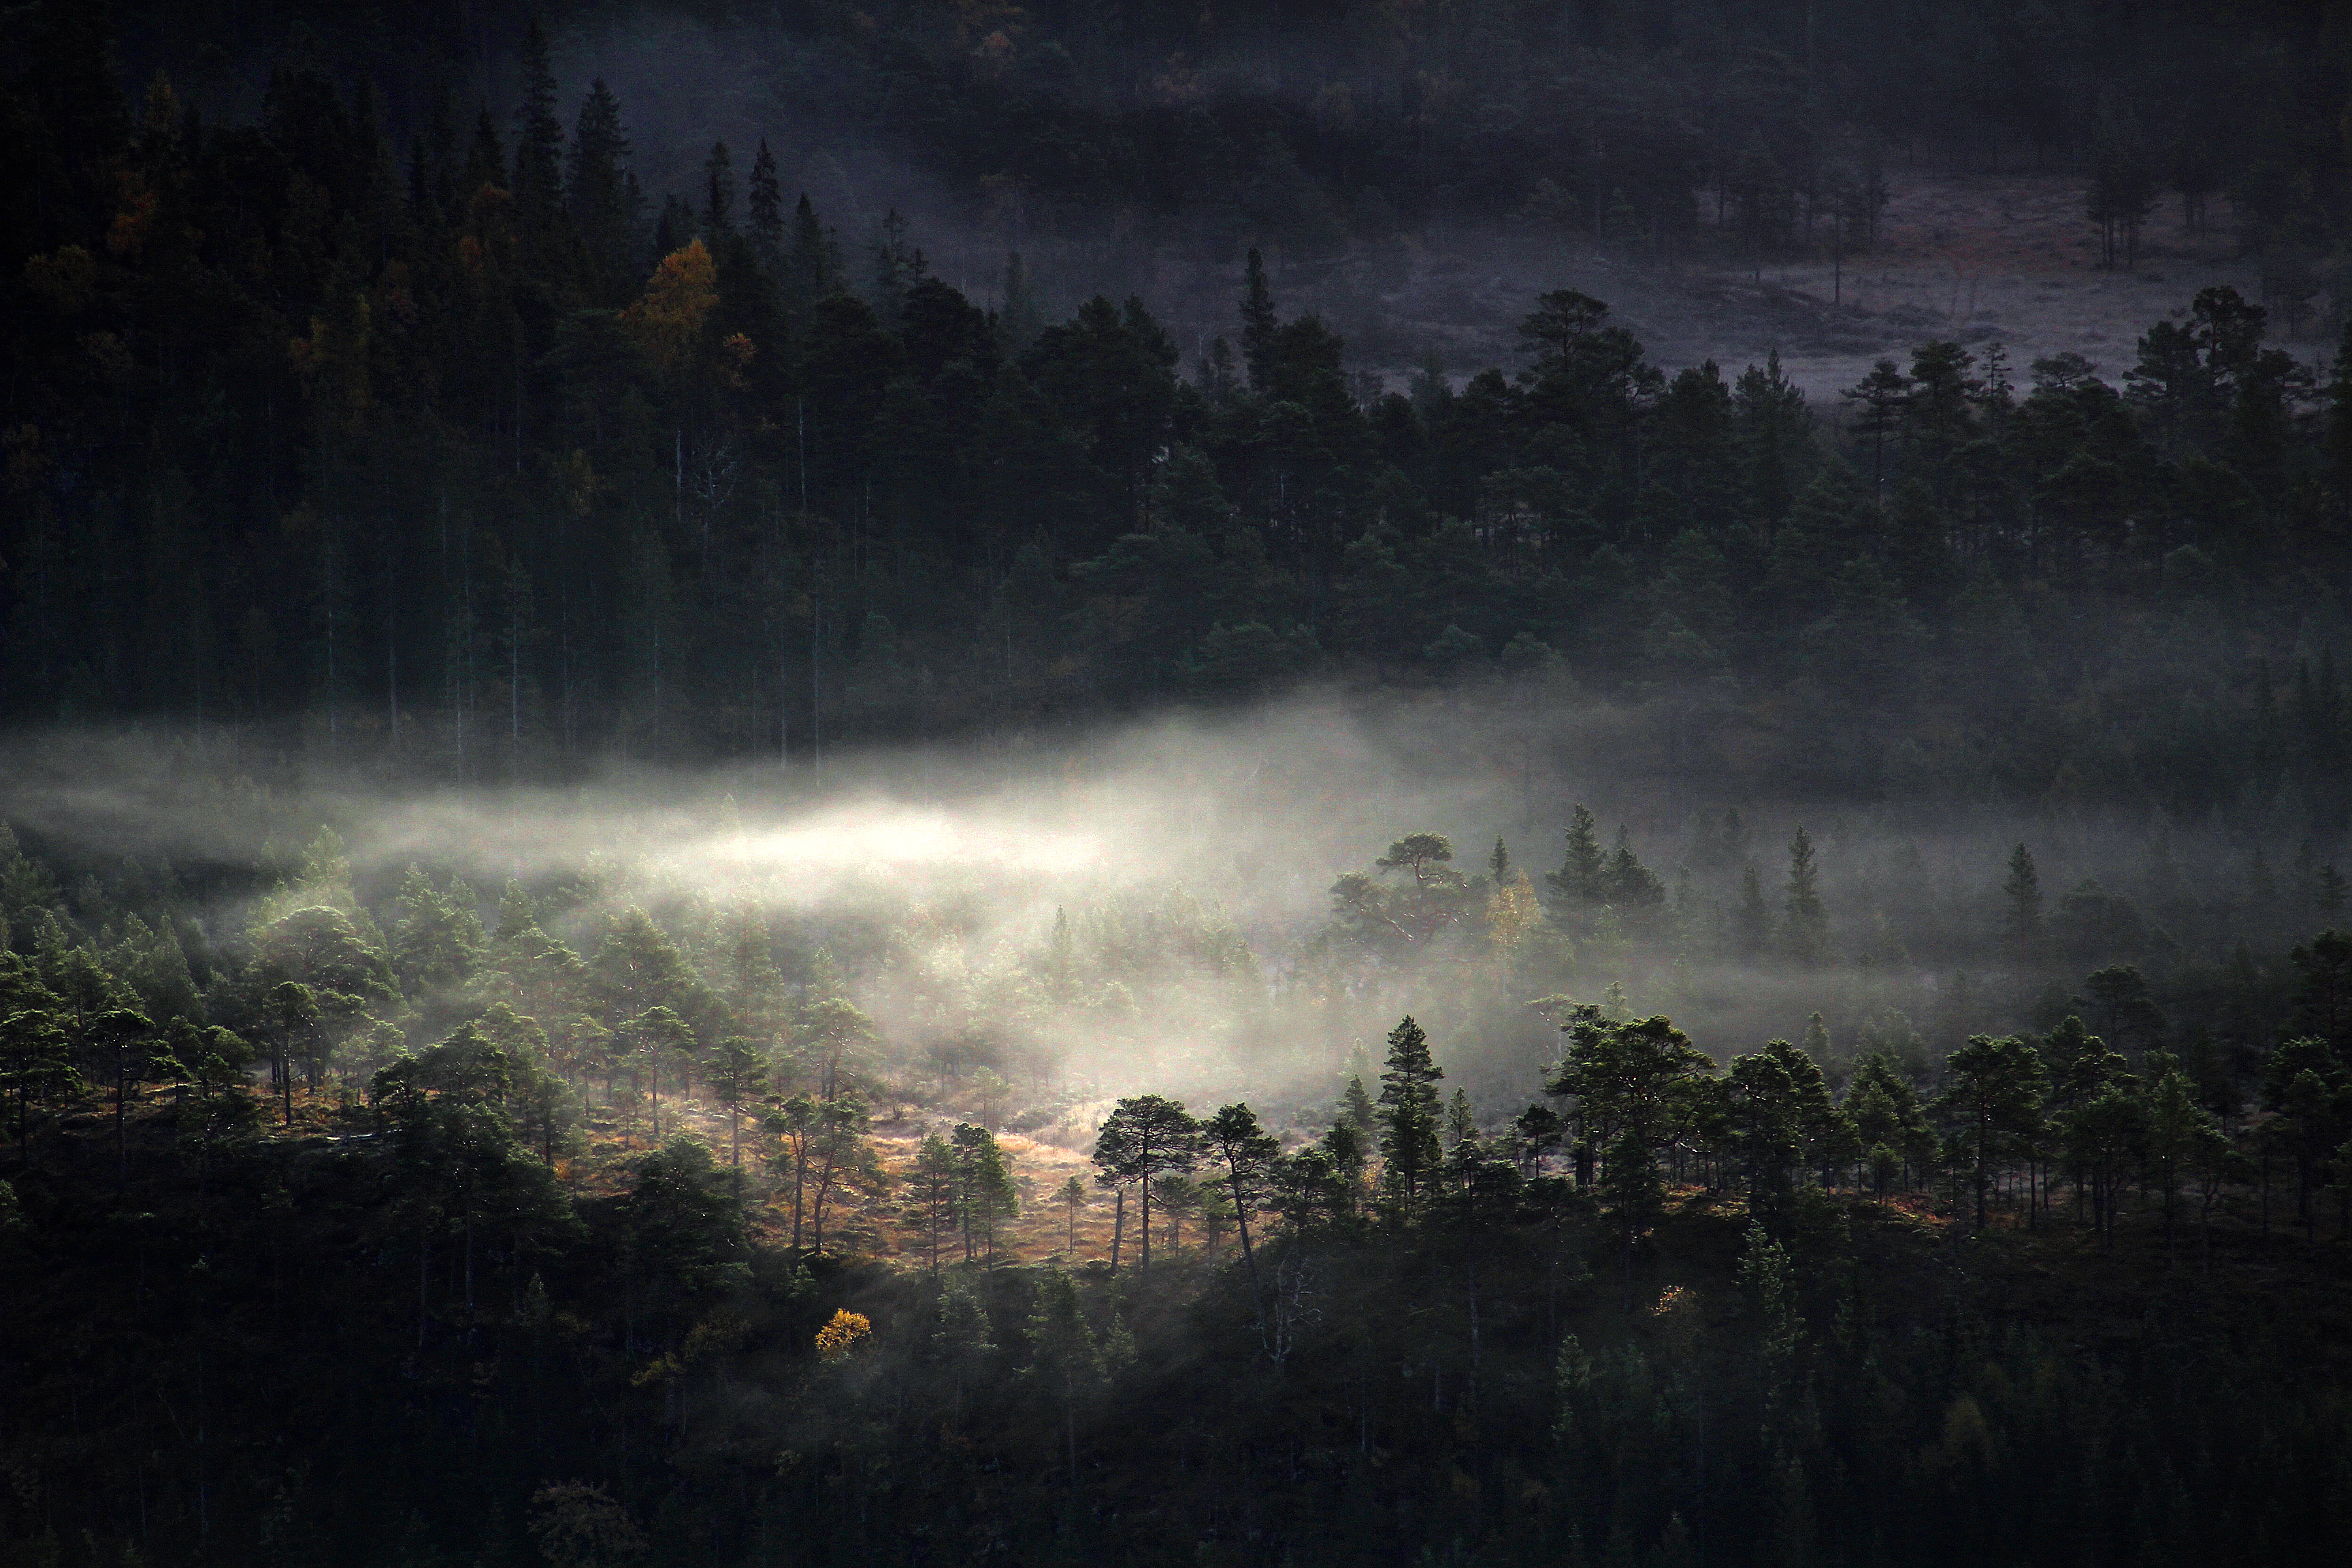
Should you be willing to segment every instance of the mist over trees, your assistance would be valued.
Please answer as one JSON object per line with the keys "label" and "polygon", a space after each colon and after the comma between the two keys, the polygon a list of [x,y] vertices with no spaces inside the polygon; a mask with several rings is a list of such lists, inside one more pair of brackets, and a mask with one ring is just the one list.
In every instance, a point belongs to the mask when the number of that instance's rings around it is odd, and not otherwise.
{"label": "mist over trees", "polygon": [[1565,289],[1528,301],[1517,363],[1382,386],[1314,316],[1290,313],[1266,250],[1235,246],[1223,333],[1179,345],[1143,299],[1095,299],[1049,320],[1012,256],[978,301],[929,270],[919,232],[889,215],[861,226],[801,195],[768,146],[711,147],[685,191],[647,188],[630,165],[629,108],[601,86],[560,101],[543,32],[498,36],[517,73],[499,106],[442,95],[394,131],[383,95],[299,40],[278,54],[252,121],[207,119],[166,70],[123,91],[95,16],[37,8],[12,100],[29,205],[0,276],[12,294],[4,704],[15,721],[139,720],[211,727],[308,758],[485,783],[573,776],[604,754],[821,764],[826,745],[895,735],[1001,734],[1168,700],[1229,701],[1313,678],[1391,687],[1566,667],[1593,695],[1654,710],[1680,773],[1723,794],[1933,792],[2208,811],[2284,792],[2308,799],[2340,752],[2347,385],[2270,344],[2264,307],[2209,289],[2112,363],[2009,363],[1998,343],[1926,342],[1816,407],[1773,364],[1654,366],[1601,301]]}
{"label": "mist over trees", "polygon": [[[1959,3],[996,5],[347,7],[36,2],[0,18],[0,1556],[58,1568],[1012,1563],[1688,1565],[2334,1563],[2352,1533],[2344,1401],[2352,1231],[2352,944],[2345,912],[2352,434],[2343,7]],[[2158,226],[2232,227],[2262,289],[2197,288],[2103,363],[1934,335],[1811,397],[1776,356],[1666,365],[1593,293],[1530,289],[1507,363],[1349,335],[1302,302],[1452,276],[1491,233],[1633,269],[1871,251],[1896,161],[2065,171],[2108,270],[2137,268]]]}
{"label": "mist over trees", "polygon": [[[1607,852],[1581,806],[1542,896],[1500,845],[1484,874],[1458,873],[1444,835],[1412,833],[1339,887],[1289,984],[1256,972],[1214,912],[1171,900],[1144,948],[1115,909],[1081,909],[982,969],[929,950],[919,907],[860,954],[857,915],[725,903],[611,861],[487,899],[457,879],[361,870],[331,832],[277,858],[267,896],[198,901],[129,879],[0,850],[11,950],[0,952],[0,1086],[13,1101],[0,1242],[18,1288],[7,1323],[11,1546],[62,1562],[212,1562],[294,1540],[319,1561],[399,1563],[456,1551],[569,1562],[917,1560],[939,1538],[1153,1562],[1276,1550],[1300,1561],[1412,1560],[1458,1536],[1497,1563],[1638,1553],[1740,1564],[1880,1550],[1932,1562],[2077,1552],[2029,1521],[2130,1519],[2131,1552],[2268,1530],[2273,1560],[2322,1563],[2341,1523],[2333,1375],[2352,1148],[2352,937],[2330,929],[2292,946],[2289,984],[2256,1005],[2158,988],[2128,963],[2088,973],[2049,1026],[1998,1034],[1892,1013],[1710,1053],[1612,981],[1593,1002],[1528,992],[1623,968],[1630,928],[1702,957],[1624,836]],[[1192,993],[1196,1028],[1290,1037],[1227,1069],[1272,1091],[1223,1103],[1095,1091],[1041,1046],[1064,1023],[1127,1031]],[[1821,976],[1814,847],[1800,829],[1763,941]],[[1368,1016],[1401,986],[1425,1006],[1333,1057],[1314,1023],[1358,993]],[[2033,946],[2034,860],[2017,847],[1985,942]],[[1518,1014],[1538,1048],[1500,1060],[1483,1008]],[[79,1331],[136,1353],[92,1367],[59,1348]],[[226,936],[189,964],[178,932]]]}

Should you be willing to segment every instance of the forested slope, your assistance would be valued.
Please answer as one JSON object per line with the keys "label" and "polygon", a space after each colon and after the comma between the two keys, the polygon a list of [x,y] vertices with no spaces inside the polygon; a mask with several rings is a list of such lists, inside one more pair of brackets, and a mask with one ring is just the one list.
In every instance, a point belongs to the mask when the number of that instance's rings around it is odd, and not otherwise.
{"label": "forested slope", "polygon": [[2074,801],[2307,814],[2341,756],[2347,383],[2265,342],[2265,310],[2229,291],[2202,292],[2104,374],[2074,359],[2010,365],[1994,343],[1925,342],[1827,408],[1810,406],[1772,364],[1654,367],[1600,302],[1564,290],[1528,299],[1519,363],[1382,388],[1238,246],[1223,265],[1235,310],[1221,340],[1179,345],[1143,300],[1096,300],[1049,321],[1011,262],[983,306],[930,273],[904,224],[842,229],[753,146],[713,150],[698,186],[663,205],[628,170],[625,108],[604,91],[559,102],[543,38],[520,32],[512,105],[443,100],[395,132],[372,89],[290,47],[249,122],[206,120],[164,72],[121,91],[99,12],[31,12],[9,109],[26,221],[10,226],[5,708],[16,722],[128,720],[217,727],[292,755],[487,782],[575,774],[600,754],[819,762],[829,741],[1011,731],[1144,703],[1246,696],[1305,678],[1403,685],[1565,662],[1586,686],[1692,738],[1674,766],[1736,799],[1794,773],[1822,793]]}
{"label": "forested slope", "polygon": [[[1101,1094],[1040,1049],[1059,1018],[1117,1037],[1141,1004],[1216,1034],[1220,1007],[1309,1038],[1327,1003],[1312,984],[1269,983],[1216,915],[1171,900],[1142,950],[1101,910],[979,970],[908,1016],[924,962],[905,930],[848,973],[804,916],[672,900],[656,923],[611,874],[507,888],[488,922],[472,889],[411,871],[372,908],[331,835],[282,865],[266,895],[189,910],[222,933],[199,987],[167,920],[160,935],[89,872],[69,902],[49,866],[11,850],[0,883],[25,951],[0,954],[0,1083],[13,1103],[0,1203],[10,1551],[39,1563],[773,1563],[934,1560],[1665,1562],[2329,1560],[2342,1511],[2352,938],[2330,930],[2286,954],[2291,984],[2242,1017],[2115,965],[2084,980],[2079,1017],[1999,1037],[1887,1014],[1843,1040],[1815,1014],[1803,1038],[1702,1052],[1668,1018],[1527,991],[1627,963],[1617,921],[1659,920],[1638,856],[1601,851],[1585,816],[1559,873],[1463,875],[1442,836],[1412,835],[1335,888],[1323,961],[1370,1000],[1415,994],[1454,1026],[1394,1025],[1384,1046],[1199,1116],[1160,1093]],[[1763,938],[1794,956],[1825,930],[1803,859]],[[1489,1005],[1523,1013],[1550,1044],[1513,1069],[1475,1022]],[[2005,939],[2063,963],[2042,931],[2021,851]],[[1642,937],[1693,954],[1703,932]]]}

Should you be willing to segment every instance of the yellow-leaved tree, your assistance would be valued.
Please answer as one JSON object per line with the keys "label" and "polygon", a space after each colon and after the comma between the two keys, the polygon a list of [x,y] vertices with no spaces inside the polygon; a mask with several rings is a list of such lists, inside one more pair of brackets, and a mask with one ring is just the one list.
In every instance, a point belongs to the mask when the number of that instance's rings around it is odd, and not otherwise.
{"label": "yellow-leaved tree", "polygon": [[821,1359],[829,1362],[840,1361],[851,1355],[867,1342],[871,1336],[871,1321],[865,1315],[838,1308],[834,1315],[816,1335],[814,1343]]}
{"label": "yellow-leaved tree", "polygon": [[640,299],[621,312],[622,323],[647,357],[665,375],[675,376],[686,373],[698,356],[706,322],[718,302],[717,275],[713,258],[699,238],[663,258]]}

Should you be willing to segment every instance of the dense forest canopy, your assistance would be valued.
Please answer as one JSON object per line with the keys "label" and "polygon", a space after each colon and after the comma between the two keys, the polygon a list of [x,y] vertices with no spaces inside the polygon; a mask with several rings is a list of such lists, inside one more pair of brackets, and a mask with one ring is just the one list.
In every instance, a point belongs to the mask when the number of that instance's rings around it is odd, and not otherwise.
{"label": "dense forest canopy", "polygon": [[[2352,922],[2346,920],[2352,407],[2345,5],[1310,0],[1212,7],[984,3],[190,7],[39,0],[0,17],[0,1543],[40,1564],[1521,1563],[2332,1563],[2351,1532],[2345,1279],[2352,1254]],[[2238,284],[2177,269],[2178,299],[2096,363],[1939,318],[1827,389],[1766,353],[1665,363],[1585,278],[1650,281],[1873,256],[1897,164],[2065,181],[2102,278],[2226,229]],[[1457,280],[1502,254],[1558,274],[1514,297],[1492,362],[1465,363],[1355,307]]]}
{"label": "dense forest canopy", "polygon": [[[235,727],[278,748],[473,781],[562,777],[600,753],[820,761],[826,738],[1007,731],[1172,697],[1218,699],[1321,674],[1391,684],[1564,660],[1598,692],[1707,710],[1678,763],[1733,795],[1790,771],[1820,791],[2075,795],[2193,814],[2311,785],[2338,756],[2347,380],[2268,344],[2266,309],[2231,290],[2200,292],[2115,365],[2008,362],[1998,342],[1924,342],[1822,407],[1764,363],[1659,367],[1596,300],[1561,289],[1527,300],[1517,363],[1383,386],[1316,317],[1285,312],[1272,233],[1230,255],[1218,336],[1180,345],[1142,299],[1092,299],[1051,320],[1012,256],[982,305],[930,271],[919,233],[887,213],[849,229],[788,184],[766,145],[711,146],[688,191],[658,194],[631,170],[627,108],[601,87],[559,100],[545,35],[520,19],[495,53],[519,74],[496,105],[442,92],[401,132],[372,78],[335,68],[314,28],[272,57],[252,119],[212,119],[169,68],[122,87],[101,11],[61,5],[28,11],[8,113],[22,220],[9,228],[5,707],[16,721],[152,719]],[[435,59],[427,29],[382,62]]]}

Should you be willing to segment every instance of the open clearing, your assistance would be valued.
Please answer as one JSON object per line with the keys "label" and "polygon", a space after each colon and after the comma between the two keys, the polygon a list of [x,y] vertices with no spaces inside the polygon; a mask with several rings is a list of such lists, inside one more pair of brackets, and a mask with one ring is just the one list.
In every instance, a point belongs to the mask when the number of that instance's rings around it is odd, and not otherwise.
{"label": "open clearing", "polygon": [[[1516,363],[1513,327],[1539,290],[1572,287],[1607,301],[1669,371],[1713,356],[1729,376],[1777,348],[1787,370],[1823,411],[1881,355],[1903,359],[1920,342],[1949,337],[1977,349],[2000,342],[2021,388],[2032,360],[2072,349],[2115,381],[2136,358],[2136,342],[2152,321],[2181,314],[2200,288],[2224,283],[2260,301],[2260,271],[2238,252],[2227,204],[2215,203],[2206,234],[2184,230],[2177,199],[2166,202],[2144,226],[2135,268],[2101,268],[2097,229],[2083,216],[2084,179],[2075,174],[1893,174],[1878,246],[1839,265],[1828,255],[1747,266],[1651,263],[1583,245],[1540,245],[1517,235],[1426,251],[1409,283],[1373,300],[1331,299],[1335,318],[1362,311],[1367,353],[1397,384],[1417,353],[1433,345],[1451,372]],[[2307,362],[2325,359],[2327,346],[2314,337],[2282,339],[2273,337]]]}

